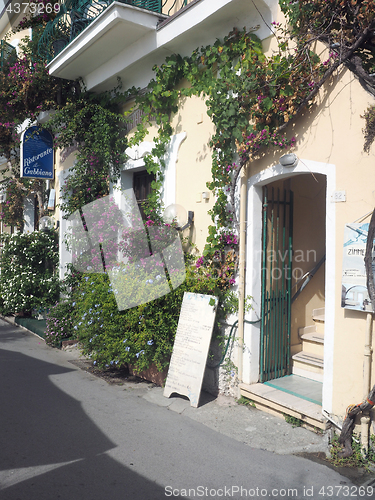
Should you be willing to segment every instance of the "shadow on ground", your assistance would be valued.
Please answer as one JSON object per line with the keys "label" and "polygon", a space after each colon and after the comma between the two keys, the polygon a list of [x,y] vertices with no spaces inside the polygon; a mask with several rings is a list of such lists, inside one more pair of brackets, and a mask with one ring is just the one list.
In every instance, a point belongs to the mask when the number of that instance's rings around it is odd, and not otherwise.
{"label": "shadow on ground", "polygon": [[131,463],[126,468],[105,454],[115,446],[88,417],[82,408],[80,403],[56,387],[48,378],[52,375],[67,373],[71,370],[38,360],[13,351],[0,349],[0,377],[1,381],[0,394],[1,407],[0,418],[0,496],[2,500],[49,500],[53,499],[78,500],[111,498],[113,500],[128,498],[141,500],[165,498],[164,489],[131,470]]}

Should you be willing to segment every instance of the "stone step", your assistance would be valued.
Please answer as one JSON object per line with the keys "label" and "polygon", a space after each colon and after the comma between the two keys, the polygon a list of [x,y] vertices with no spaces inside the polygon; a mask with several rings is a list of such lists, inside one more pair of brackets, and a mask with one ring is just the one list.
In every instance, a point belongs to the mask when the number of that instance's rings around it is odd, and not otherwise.
{"label": "stone step", "polygon": [[323,369],[324,365],[324,361],[322,356],[312,354],[302,351],[292,356],[293,361],[294,361],[317,367]]}
{"label": "stone step", "polygon": [[319,355],[317,356],[324,357],[324,334],[317,332],[313,332],[311,333],[306,333],[301,336],[302,344],[302,351],[308,354]]}
{"label": "stone step", "polygon": [[314,321],[319,322],[324,322],[325,320],[325,308],[316,308],[318,309],[314,309],[312,315]]}
{"label": "stone step", "polygon": [[301,339],[304,334],[315,333],[316,331],[316,326],[315,324],[313,325],[306,326],[304,327],[298,328],[298,334]]}
{"label": "stone step", "polygon": [[319,332],[313,332],[309,333],[303,333],[305,334],[301,335],[301,339],[304,341],[317,343],[325,345],[324,344],[324,334],[323,334]]}
{"label": "stone step", "polygon": [[310,353],[302,351],[292,356],[292,372],[293,374],[308,378],[319,382],[323,382],[323,371],[324,361],[323,356],[315,353]]}
{"label": "stone step", "polygon": [[303,421],[308,428],[315,428],[326,429],[327,421],[322,414],[322,408],[320,405],[307,401],[296,396],[271,387],[264,384],[258,383],[252,385],[240,383],[240,391],[241,395],[255,402],[256,408],[277,416],[283,417],[286,414],[297,418]]}
{"label": "stone step", "polygon": [[302,348],[300,351],[304,352],[307,355],[320,356],[323,360],[324,354],[324,344],[320,343],[303,340],[302,344]]}
{"label": "stone step", "polygon": [[311,325],[299,328],[298,329],[298,335],[300,339],[305,334],[313,333],[317,333],[323,335],[324,335],[324,322],[320,322],[318,321]]}

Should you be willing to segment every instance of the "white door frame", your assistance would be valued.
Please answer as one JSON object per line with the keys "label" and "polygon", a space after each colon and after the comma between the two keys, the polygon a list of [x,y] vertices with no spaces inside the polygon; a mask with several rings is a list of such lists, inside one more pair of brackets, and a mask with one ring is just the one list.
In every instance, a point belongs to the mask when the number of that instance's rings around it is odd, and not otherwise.
{"label": "white door frame", "polygon": [[[331,413],[332,408],[334,328],[335,320],[334,314],[335,306],[335,263],[336,259],[335,244],[335,203],[330,200],[336,186],[336,165],[308,160],[300,160],[295,168],[287,168],[277,164],[253,176],[248,179],[247,230],[246,253],[246,295],[251,296],[253,308],[244,318],[253,321],[260,318],[261,308],[261,278],[262,256],[262,187],[268,183],[295,175],[310,173],[322,174],[326,176],[326,236],[325,319],[324,368],[323,391],[323,409]],[[245,324],[244,330],[243,381],[246,385],[259,382],[260,322],[253,325]]]}

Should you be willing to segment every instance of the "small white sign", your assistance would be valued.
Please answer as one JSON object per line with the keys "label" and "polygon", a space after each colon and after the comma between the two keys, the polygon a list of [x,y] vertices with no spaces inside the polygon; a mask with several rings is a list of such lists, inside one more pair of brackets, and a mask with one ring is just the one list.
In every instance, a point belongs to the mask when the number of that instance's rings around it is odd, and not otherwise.
{"label": "small white sign", "polygon": [[332,202],[338,203],[341,202],[346,202],[346,192],[345,190],[341,190],[339,191],[334,191],[332,197]]}
{"label": "small white sign", "polygon": [[55,206],[55,196],[56,192],[55,189],[51,189],[50,191],[48,203],[48,210],[54,210]]}

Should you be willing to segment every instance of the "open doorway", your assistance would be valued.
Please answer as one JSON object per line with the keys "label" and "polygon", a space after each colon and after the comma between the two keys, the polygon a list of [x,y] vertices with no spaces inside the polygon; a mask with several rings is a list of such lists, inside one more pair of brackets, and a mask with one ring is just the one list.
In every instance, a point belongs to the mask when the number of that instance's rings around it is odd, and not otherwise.
{"label": "open doorway", "polygon": [[[326,205],[326,177],[322,175],[302,174],[272,182],[263,187],[262,219],[263,223],[262,236],[262,271],[260,349],[259,375],[260,381],[294,394],[303,394],[307,387],[312,401],[321,404],[324,362],[325,277]],[[287,376],[291,378],[281,380]]]}

